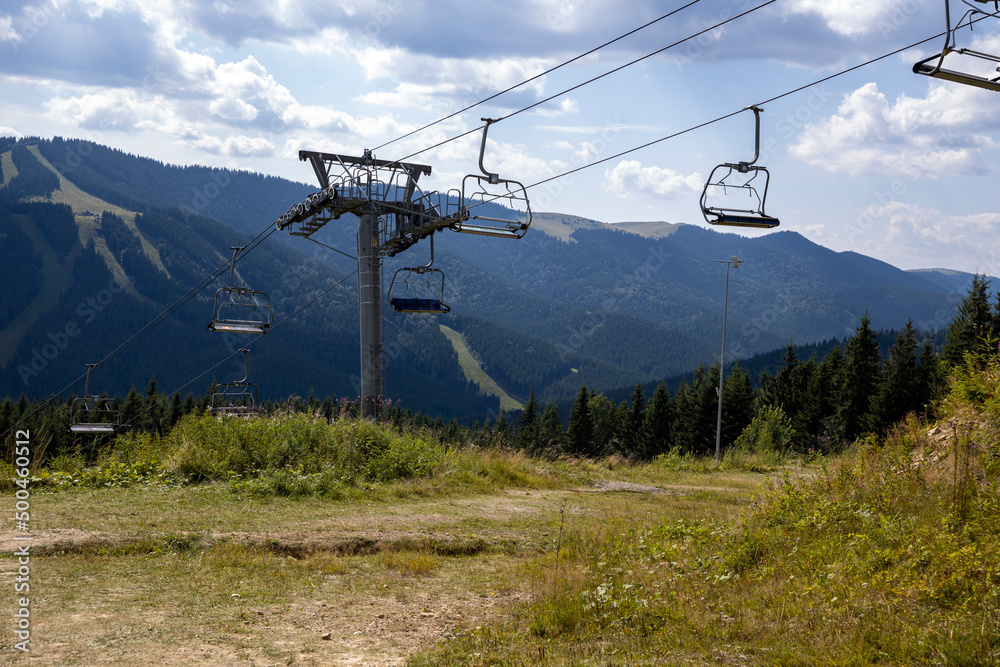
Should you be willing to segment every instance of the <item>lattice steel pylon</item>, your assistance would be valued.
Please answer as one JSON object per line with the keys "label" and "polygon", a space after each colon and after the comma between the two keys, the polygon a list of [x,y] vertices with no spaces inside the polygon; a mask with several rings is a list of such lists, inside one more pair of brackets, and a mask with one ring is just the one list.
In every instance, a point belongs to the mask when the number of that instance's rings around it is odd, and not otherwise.
{"label": "lattice steel pylon", "polygon": [[[485,127],[479,165],[493,184],[502,183],[506,189],[489,199],[483,197],[482,187],[475,194],[475,204],[469,205],[474,197],[459,190],[425,193],[418,186],[419,176],[431,174],[431,167],[426,165],[376,159],[368,150],[360,157],[300,150],[299,160],[310,162],[322,189],[293,207],[276,221],[277,230],[288,230],[291,235],[309,237],[329,222],[348,213],[358,217],[358,273],[361,362],[361,416],[378,418],[383,388],[382,313],[382,258],[400,253],[433,233],[446,229],[470,233],[484,233],[480,225],[462,225],[475,217],[472,208],[489,204],[499,211],[491,213],[489,233],[519,239],[530,225],[531,217],[526,196],[513,197],[508,181],[499,181],[481,166],[486,144]],[[503,208],[507,201],[517,201],[525,211]]]}

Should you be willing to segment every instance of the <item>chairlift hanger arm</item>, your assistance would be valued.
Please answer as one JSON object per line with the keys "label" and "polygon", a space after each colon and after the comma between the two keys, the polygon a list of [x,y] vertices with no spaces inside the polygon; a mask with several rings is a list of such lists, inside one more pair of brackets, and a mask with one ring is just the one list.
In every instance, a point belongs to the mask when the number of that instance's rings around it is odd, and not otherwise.
{"label": "chairlift hanger arm", "polygon": [[482,118],[480,119],[486,123],[484,124],[479,159],[479,167],[483,174],[488,177],[489,183],[495,185],[499,183],[499,173],[489,172],[484,165],[484,156],[486,147],[488,130],[490,125],[498,121],[498,119]]}

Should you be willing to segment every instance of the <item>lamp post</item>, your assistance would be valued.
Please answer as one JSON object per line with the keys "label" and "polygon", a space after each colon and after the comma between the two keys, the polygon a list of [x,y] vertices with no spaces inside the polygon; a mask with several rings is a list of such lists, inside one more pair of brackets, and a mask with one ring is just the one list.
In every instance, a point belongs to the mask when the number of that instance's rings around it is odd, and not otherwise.
{"label": "lamp post", "polygon": [[717,463],[720,459],[721,437],[722,402],[725,354],[726,331],[728,302],[728,289],[730,268],[737,269],[741,262],[735,255],[729,260],[712,260],[718,263],[724,263],[727,265],[725,294],[722,345],[719,368],[719,385],[717,389],[718,401],[715,460]]}

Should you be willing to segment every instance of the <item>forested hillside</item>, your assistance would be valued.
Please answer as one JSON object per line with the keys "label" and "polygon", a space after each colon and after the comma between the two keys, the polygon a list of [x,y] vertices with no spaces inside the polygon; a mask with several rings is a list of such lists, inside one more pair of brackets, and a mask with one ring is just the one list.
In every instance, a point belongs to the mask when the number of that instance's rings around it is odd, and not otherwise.
{"label": "forested hillside", "polygon": [[[920,331],[943,327],[938,313],[952,310],[962,277],[906,272],[854,253],[834,253],[788,231],[751,239],[686,225],[670,225],[670,234],[656,234],[653,225],[637,226],[648,236],[594,222],[563,225],[558,214],[547,213],[543,223],[517,242],[447,232],[437,235],[435,266],[446,272],[445,300],[453,310],[443,321],[461,333],[482,367],[508,392],[524,401],[533,387],[538,400],[568,406],[582,385],[620,397],[638,381],[653,388],[661,379],[685,377],[716,362],[721,334],[725,270],[718,262],[737,254],[744,263],[731,276],[728,303],[728,361],[783,349],[790,339],[805,346],[850,337],[867,311],[874,329],[900,329],[910,319]],[[5,235],[0,252],[12,288],[0,297],[0,349],[4,371],[0,392],[37,398],[62,390],[83,372],[85,363],[100,361],[127,342],[95,376],[95,386],[121,394],[156,377],[161,387],[182,386],[198,394],[214,380],[239,379],[243,368],[238,358],[205,372],[250,340],[206,332],[215,291],[230,280],[224,268],[231,249],[273,229],[273,220],[316,188],[248,172],[170,165],[79,140],[29,138],[0,144],[5,187],[0,188],[0,221]],[[279,232],[239,258],[236,281],[268,292],[278,322],[343,278],[342,284],[250,349],[251,377],[272,400],[313,390],[320,396],[353,396],[357,393],[358,351],[356,296],[354,222],[347,215],[318,232],[315,239],[343,253]],[[414,409],[450,417],[495,414],[498,406],[467,383],[446,338],[425,318],[385,312],[386,394]],[[385,263],[386,285],[396,268],[426,264],[429,254],[423,243]],[[217,278],[210,287],[198,284],[214,271]]]}

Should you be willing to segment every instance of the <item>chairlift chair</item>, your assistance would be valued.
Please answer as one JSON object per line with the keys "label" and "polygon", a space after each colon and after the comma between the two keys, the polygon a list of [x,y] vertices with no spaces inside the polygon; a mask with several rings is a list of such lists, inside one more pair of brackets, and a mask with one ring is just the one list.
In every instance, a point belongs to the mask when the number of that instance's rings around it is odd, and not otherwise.
{"label": "chairlift chair", "polygon": [[73,400],[70,411],[70,431],[74,433],[103,434],[114,433],[121,422],[121,411],[118,399],[101,396],[94,396],[89,393],[89,380],[91,372],[98,364],[87,364],[87,371],[84,395]]}
{"label": "chairlift chair", "polygon": [[221,288],[216,291],[212,322],[208,325],[210,330],[220,332],[257,334],[265,334],[273,322],[273,314],[268,295],[262,291],[235,285],[235,273],[236,257],[243,247],[232,247],[233,256],[230,274],[230,286]]}
{"label": "chairlift chair", "polygon": [[461,221],[452,228],[458,232],[517,239],[522,238],[529,228],[532,217],[529,200],[524,185],[518,181],[500,178],[498,173],[489,172],[484,165],[484,158],[488,128],[496,119],[483,118],[484,124],[479,161],[479,166],[482,174],[471,174],[463,177],[461,199],[463,208]]}
{"label": "chairlift chair", "polygon": [[[388,295],[390,304],[394,311],[399,313],[444,314],[450,312],[450,307],[444,303],[444,273],[439,269],[431,268],[434,261],[433,236],[430,236],[431,258],[427,265],[416,267],[401,268],[395,272],[389,286]],[[404,295],[400,296],[397,280],[404,291]],[[411,286],[416,294],[410,293]]]}
{"label": "chairlift chair", "polygon": [[978,15],[1000,18],[1000,0],[973,0],[982,5],[992,5],[992,11],[972,5],[968,0],[962,0],[969,8],[961,18],[953,25],[950,16],[950,8],[951,0],[945,0],[945,9],[947,29],[945,44],[940,54],[933,55],[913,65],[913,72],[919,74],[994,91],[1000,91],[1000,75],[994,76],[985,75],[985,67],[982,75],[944,67],[945,61],[949,56],[951,68],[960,60],[966,64],[972,64],[978,61],[985,61],[993,67],[995,72],[1000,73],[1000,56],[990,54],[957,46],[956,31],[965,24],[971,29],[974,17]]}
{"label": "chairlift chair", "polygon": [[246,417],[256,414],[258,403],[258,389],[255,383],[248,382],[248,349],[242,349],[244,357],[244,376],[242,380],[227,383],[217,384],[212,394],[210,402],[210,411],[213,416],[227,417],[231,416]]}
{"label": "chairlift chair", "polygon": [[[779,225],[779,219],[765,213],[765,204],[769,180],[769,174],[766,168],[755,164],[759,156],[760,134],[760,107],[751,106],[755,119],[755,153],[753,159],[747,162],[725,163],[713,168],[702,192],[700,203],[705,220],[713,225],[759,228],[772,228]],[[745,204],[736,198],[746,196]]]}

